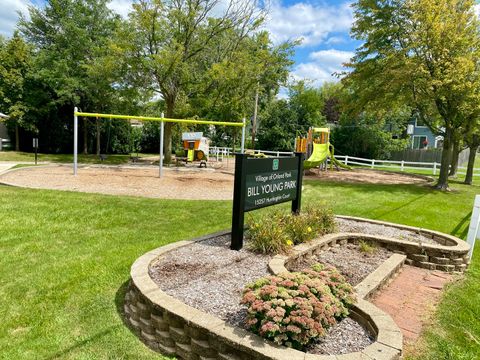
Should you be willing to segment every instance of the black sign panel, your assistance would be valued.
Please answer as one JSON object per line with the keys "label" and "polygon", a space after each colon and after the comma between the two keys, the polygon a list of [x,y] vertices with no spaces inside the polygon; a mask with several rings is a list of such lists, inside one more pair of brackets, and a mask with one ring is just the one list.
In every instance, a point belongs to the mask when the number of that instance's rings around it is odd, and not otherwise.
{"label": "black sign panel", "polygon": [[297,194],[299,157],[286,157],[282,158],[246,159],[246,184],[244,210],[248,211],[272,205],[283,202],[296,200]]}
{"label": "black sign panel", "polygon": [[297,213],[300,211],[301,203],[301,191],[303,175],[303,167],[304,153],[296,153],[295,156],[287,157],[261,158],[251,158],[244,154],[236,154],[234,189],[233,209],[232,214],[232,237],[231,248],[237,250],[241,249],[243,245],[244,223],[244,213],[256,209],[281,203],[288,201],[292,201],[292,212]]}

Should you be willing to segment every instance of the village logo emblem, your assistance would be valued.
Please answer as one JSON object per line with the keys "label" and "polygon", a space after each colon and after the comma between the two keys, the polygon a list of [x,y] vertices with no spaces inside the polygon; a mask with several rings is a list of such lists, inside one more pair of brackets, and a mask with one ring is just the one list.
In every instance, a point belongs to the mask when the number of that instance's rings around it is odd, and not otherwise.
{"label": "village logo emblem", "polygon": [[273,162],[272,170],[274,170],[274,171],[278,170],[279,166],[279,159],[274,159]]}

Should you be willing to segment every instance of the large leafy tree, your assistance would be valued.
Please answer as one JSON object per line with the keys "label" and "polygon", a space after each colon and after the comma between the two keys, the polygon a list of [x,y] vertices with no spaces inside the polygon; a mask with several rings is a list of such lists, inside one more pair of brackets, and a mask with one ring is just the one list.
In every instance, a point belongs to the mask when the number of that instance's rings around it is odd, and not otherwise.
{"label": "large leafy tree", "polygon": [[[226,2],[219,0],[141,0],[133,5],[134,10],[130,15],[130,25],[123,35],[126,53],[130,60],[132,78],[145,88],[157,92],[165,100],[166,117],[176,117],[176,105],[183,96],[188,98],[204,78],[205,71],[211,68],[212,64],[219,63],[245,39],[251,31],[258,27],[256,8],[253,1],[240,2],[232,0]],[[168,163],[171,158],[171,149],[172,123],[165,123],[165,159]],[[213,44],[219,48],[211,54]]]}
{"label": "large leafy tree", "polygon": [[[214,45],[210,54],[215,58],[224,58],[219,62],[213,63],[205,73],[197,92],[192,99],[192,105],[202,110],[200,115],[219,120],[234,121],[255,113],[256,97],[258,108],[263,109],[271,102],[278,91],[280,85],[285,84],[288,79],[288,69],[293,63],[290,59],[293,52],[294,43],[285,42],[277,46],[272,45],[268,32],[262,31],[245,38],[228,54],[215,54],[216,51],[222,51],[222,46]],[[214,131],[217,136],[219,132],[221,137],[235,137],[238,128],[220,128]],[[250,146],[254,146],[256,126],[252,117],[252,142]],[[238,36],[233,30],[229,36]]]}
{"label": "large leafy tree", "polygon": [[[20,20],[19,27],[26,37],[37,49],[36,79],[49,89],[53,95],[48,105],[54,112],[61,113],[60,117],[65,121],[70,118],[75,105],[86,111],[105,111],[111,109],[113,103],[118,95],[116,88],[121,84],[121,69],[113,56],[111,40],[118,26],[120,18],[107,7],[108,0],[49,0],[43,7],[29,6],[29,18],[24,17]],[[100,152],[100,125],[97,119],[97,152]],[[85,119],[84,128],[85,147],[87,144],[87,122]]]}
{"label": "large leafy tree", "polygon": [[307,85],[303,80],[297,83],[292,85],[289,90],[290,99],[289,101],[290,105],[297,115],[297,123],[299,127],[305,131],[311,126],[318,126],[325,125],[326,119],[322,113],[325,103],[320,90]]}
{"label": "large leafy tree", "polygon": [[277,100],[269,103],[261,114],[261,121],[258,133],[258,140],[260,149],[278,151],[292,151],[294,146],[296,130],[298,129],[298,114],[292,108],[287,100]]}
{"label": "large leafy tree", "polygon": [[35,125],[28,119],[27,114],[30,109],[30,105],[28,99],[28,82],[31,75],[33,56],[32,49],[23,39],[17,31],[10,39],[0,47],[0,108],[9,115],[7,122],[7,126],[15,129],[15,147],[17,151],[20,150],[20,141],[19,134],[20,128],[31,131],[35,129]]}
{"label": "large leafy tree", "polygon": [[359,107],[379,107],[388,108],[402,102],[409,104],[416,108],[427,124],[433,131],[444,136],[441,171],[436,187],[440,189],[448,189],[448,174],[455,137],[459,136],[460,130],[465,124],[465,116],[461,113],[467,99],[471,99],[478,80],[478,59],[480,55],[479,26],[473,7],[474,0],[383,0],[379,1],[359,0],[354,5],[356,21],[352,30],[353,37],[363,42],[350,64],[352,71],[345,80],[354,92]]}

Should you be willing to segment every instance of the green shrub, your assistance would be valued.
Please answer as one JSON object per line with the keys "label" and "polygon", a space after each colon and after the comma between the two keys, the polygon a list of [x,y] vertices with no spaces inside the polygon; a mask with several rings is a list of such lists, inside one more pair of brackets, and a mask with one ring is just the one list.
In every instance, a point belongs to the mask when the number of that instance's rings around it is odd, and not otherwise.
{"label": "green shrub", "polygon": [[305,208],[304,213],[307,217],[310,224],[317,236],[335,232],[336,228],[335,217],[333,212],[329,207],[319,206],[315,207],[311,206]]}
{"label": "green shrub", "polygon": [[377,247],[373,244],[369,242],[361,240],[359,244],[359,248],[360,252],[367,254],[372,254],[376,252],[377,251]]}
{"label": "green shrub", "polygon": [[248,243],[247,244],[248,248],[254,251],[266,254],[274,254],[284,252],[294,243],[288,237],[283,226],[278,223],[278,215],[274,214],[273,216],[266,216],[262,217],[256,221],[252,218],[247,219],[248,232],[247,230]]}
{"label": "green shrub", "polygon": [[275,212],[256,219],[250,218],[247,220],[248,232],[247,230],[248,245],[251,250],[263,253],[277,253],[287,251],[290,246],[309,241],[321,235],[335,231],[335,219],[333,213],[330,209],[323,207],[308,207],[300,213],[302,214],[295,215],[290,213]]}
{"label": "green shrub", "polygon": [[348,284],[343,276],[334,268],[318,264],[311,268],[300,272],[286,273],[276,276],[265,277],[246,287],[242,302],[248,306],[247,326],[255,333],[278,344],[299,349],[303,348],[316,338],[325,335],[328,328],[336,323],[336,320],[348,316],[348,308],[354,303],[355,299],[352,286]]}

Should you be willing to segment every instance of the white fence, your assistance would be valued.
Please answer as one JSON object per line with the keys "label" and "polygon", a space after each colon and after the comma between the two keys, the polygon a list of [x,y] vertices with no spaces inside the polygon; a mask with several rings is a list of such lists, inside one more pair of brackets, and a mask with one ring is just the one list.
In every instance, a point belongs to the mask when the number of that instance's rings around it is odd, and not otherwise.
{"label": "white fence", "polygon": [[[368,159],[350,156],[335,155],[335,158],[340,161],[347,165],[353,165],[366,166],[372,168],[382,168],[393,169],[403,171],[410,169],[413,170],[425,170],[430,171],[433,175],[437,175],[440,169],[441,164],[436,162],[422,162],[400,161],[386,160]],[[465,175],[466,167],[458,167],[457,175]],[[475,167],[473,176],[480,176],[480,169]]]}
{"label": "white fence", "polygon": [[[419,170],[428,171],[433,175],[438,175],[441,165],[439,162],[423,162],[403,161],[368,159],[350,156],[335,155],[335,158],[347,165],[365,166],[373,169],[378,168],[397,170],[401,171],[410,170]],[[232,148],[220,147],[210,147],[210,156],[214,157],[218,160],[223,161],[224,157],[229,157],[233,152]],[[293,152],[277,151],[254,150],[254,154],[262,153],[274,156],[291,155],[295,154]],[[458,167],[457,175],[465,175],[467,167]],[[480,168],[475,168],[473,176],[480,176]]]}
{"label": "white fence", "polygon": [[[223,161],[224,156],[225,157],[229,157],[233,152],[232,148],[222,147],[210,147],[209,149],[209,153],[211,157],[216,157],[217,160]],[[262,153],[268,155],[276,156],[289,155],[293,155],[294,153],[293,152],[277,151],[258,150],[254,150],[252,151],[256,154]],[[246,149],[245,151],[247,152],[250,150]]]}

